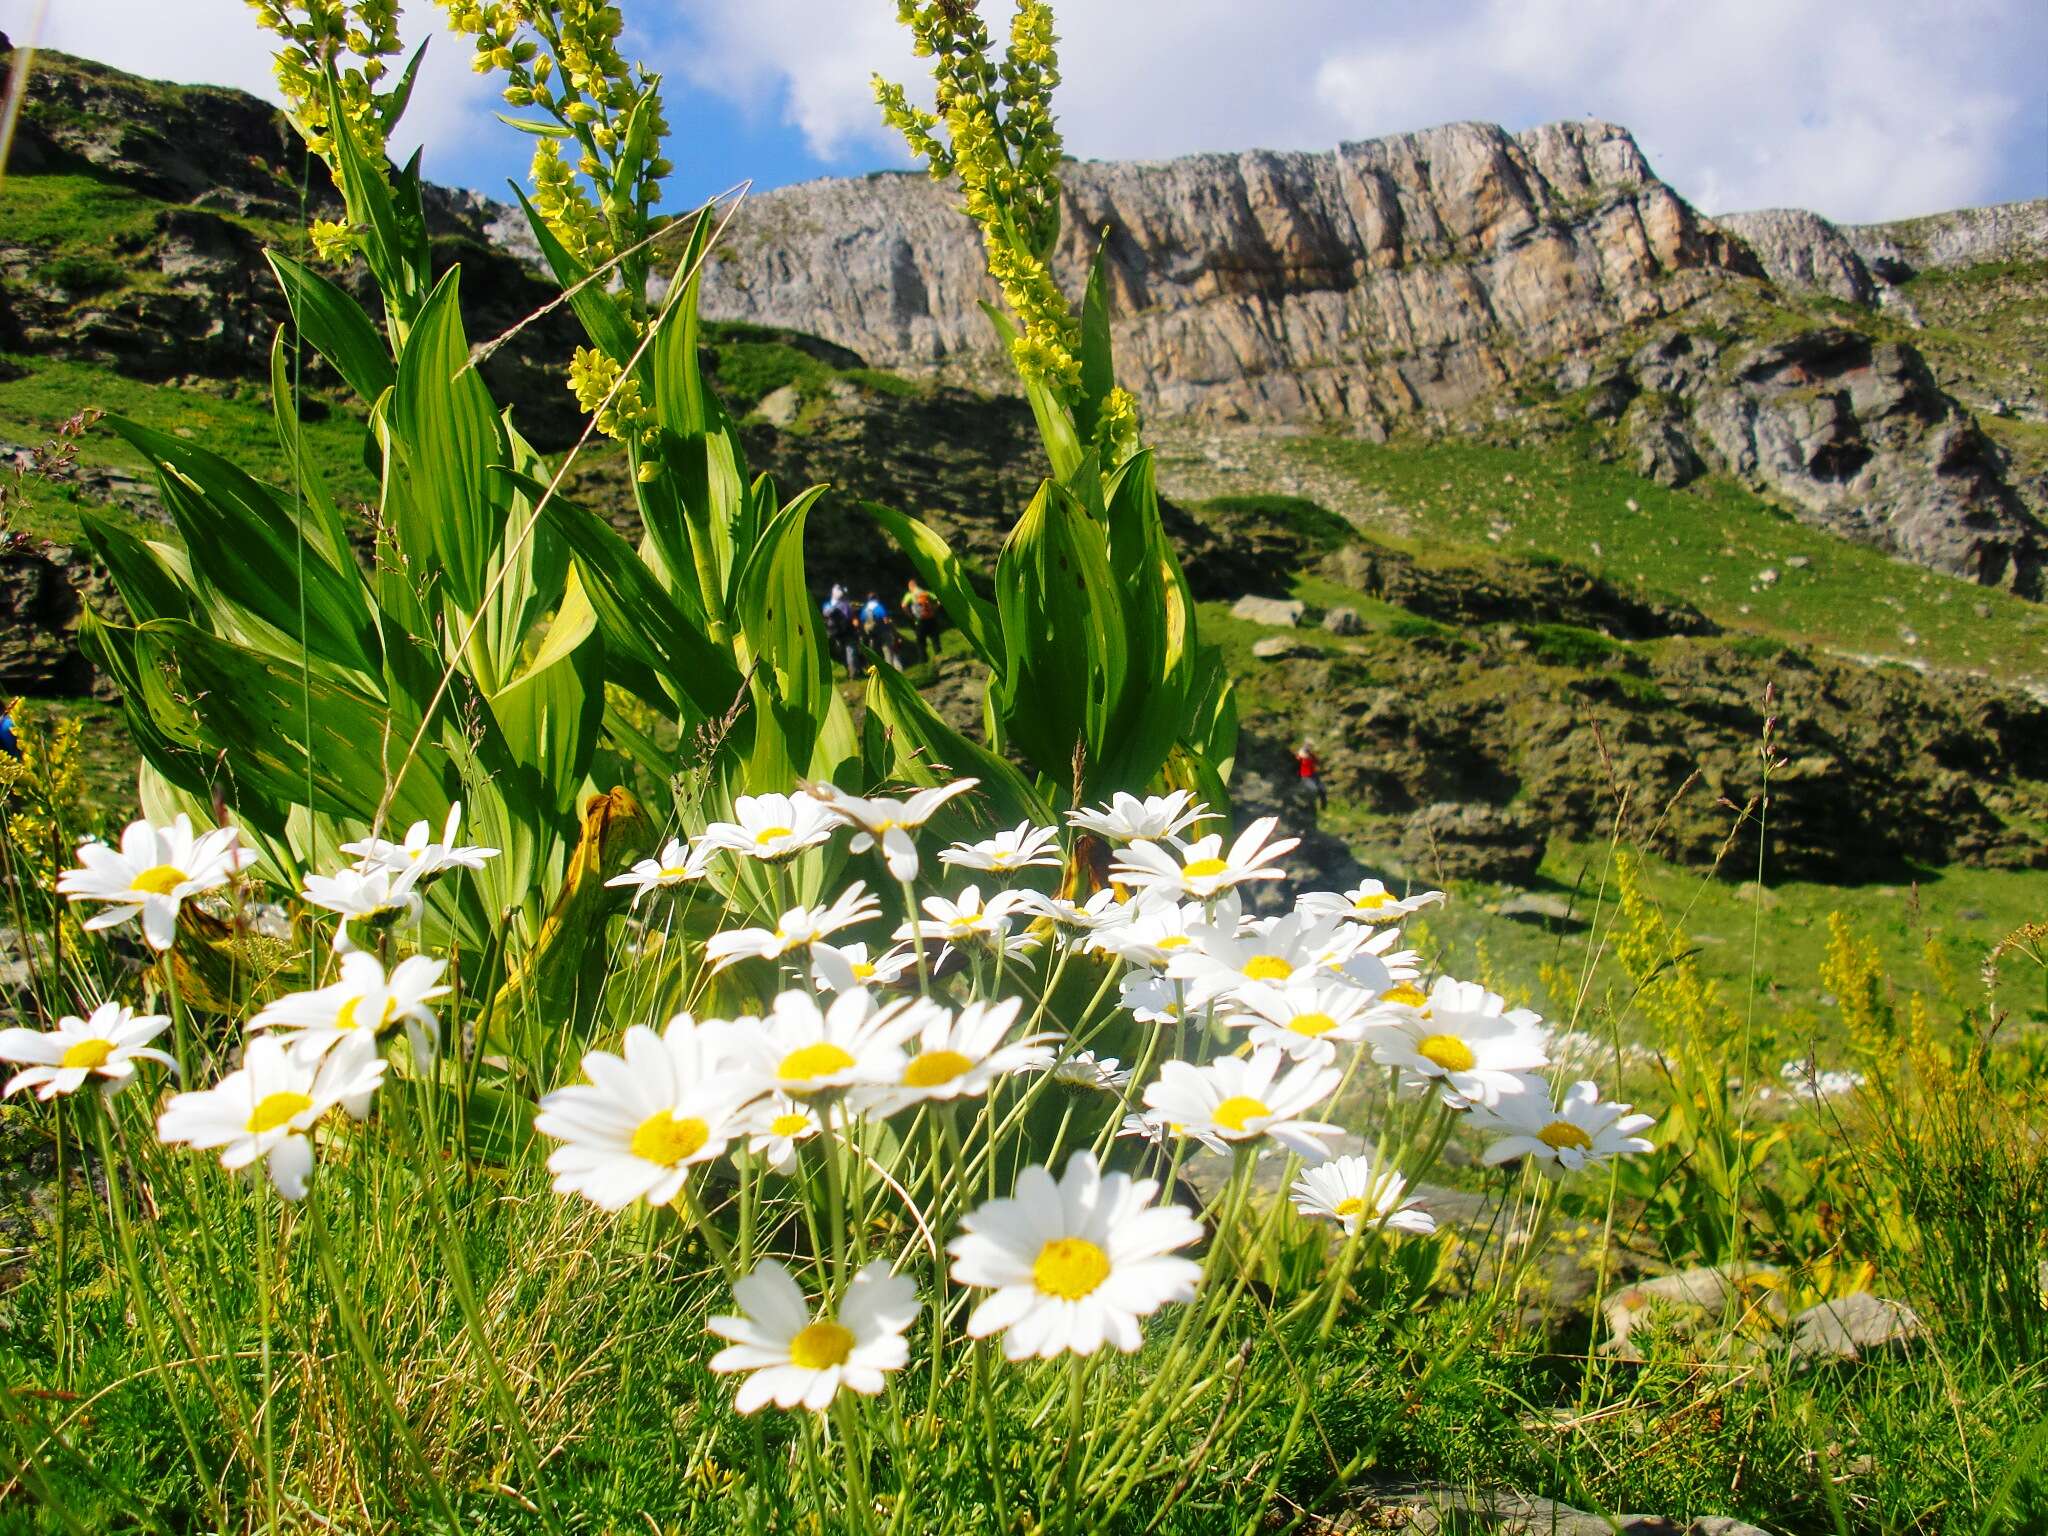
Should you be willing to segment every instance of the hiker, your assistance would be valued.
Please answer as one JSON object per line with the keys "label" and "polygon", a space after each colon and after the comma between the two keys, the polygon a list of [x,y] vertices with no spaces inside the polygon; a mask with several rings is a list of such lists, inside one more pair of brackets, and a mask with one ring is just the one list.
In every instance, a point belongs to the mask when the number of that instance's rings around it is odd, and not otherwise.
{"label": "hiker", "polygon": [[23,754],[15,731],[12,706],[0,710],[0,754],[19,759]]}
{"label": "hiker", "polygon": [[892,617],[877,593],[871,590],[866,596],[859,613],[861,635],[869,649],[880,652],[890,665],[900,670],[902,665],[898,634]]}
{"label": "hiker", "polygon": [[835,584],[831,590],[830,599],[821,607],[830,654],[844,664],[850,678],[859,678],[863,671],[856,617],[843,585]]}
{"label": "hiker", "polygon": [[938,637],[943,624],[943,610],[935,595],[912,575],[899,607],[911,623],[920,660],[929,660],[936,653]]}
{"label": "hiker", "polygon": [[1302,786],[1311,797],[1319,810],[1327,807],[1327,792],[1320,774],[1320,762],[1314,751],[1312,741],[1304,739],[1294,751],[1297,774]]}

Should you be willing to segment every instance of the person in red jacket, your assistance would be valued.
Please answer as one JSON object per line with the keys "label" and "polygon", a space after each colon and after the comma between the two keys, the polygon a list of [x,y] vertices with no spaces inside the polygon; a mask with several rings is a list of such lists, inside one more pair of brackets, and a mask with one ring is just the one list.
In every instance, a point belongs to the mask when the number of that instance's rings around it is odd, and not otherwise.
{"label": "person in red jacket", "polygon": [[1320,774],[1320,762],[1314,751],[1312,742],[1305,738],[1294,751],[1297,773],[1303,787],[1312,797],[1319,810],[1327,805],[1327,793]]}

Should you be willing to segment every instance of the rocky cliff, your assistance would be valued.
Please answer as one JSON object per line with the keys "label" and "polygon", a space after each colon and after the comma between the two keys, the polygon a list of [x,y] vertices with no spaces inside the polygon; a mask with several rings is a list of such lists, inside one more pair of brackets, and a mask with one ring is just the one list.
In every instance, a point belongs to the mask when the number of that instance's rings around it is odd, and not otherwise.
{"label": "rocky cliff", "polygon": [[[1906,339],[1848,331],[1786,299],[1814,292],[1871,307],[1917,259],[1967,263],[1995,251],[2048,250],[2048,232],[2028,208],[1845,232],[1803,213],[1706,221],[1654,174],[1629,134],[1613,125],[1567,122],[1513,136],[1491,125],[1460,124],[1312,153],[1207,155],[1166,162],[1070,165],[1058,267],[1078,287],[1099,236],[1106,253],[1120,369],[1156,416],[1182,420],[1309,425],[1370,434],[1438,428],[1493,412],[1505,387],[1538,376],[1570,391],[1595,383],[1622,407],[1641,396],[1624,430],[1648,471],[1673,484],[1709,469],[1734,474],[1808,520],[1968,579],[2039,596],[2048,549],[2036,487],[2015,475]],[[897,173],[806,184],[760,195],[741,210],[706,279],[707,314],[811,330],[888,367],[1002,386],[1004,371],[976,302],[991,297],[977,237],[949,187]]]}

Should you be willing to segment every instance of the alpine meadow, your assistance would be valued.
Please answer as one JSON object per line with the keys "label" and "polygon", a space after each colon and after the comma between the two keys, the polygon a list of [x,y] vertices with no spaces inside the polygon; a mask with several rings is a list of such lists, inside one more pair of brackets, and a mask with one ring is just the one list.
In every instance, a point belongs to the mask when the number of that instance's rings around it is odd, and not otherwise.
{"label": "alpine meadow", "polygon": [[[0,34],[0,1532],[659,1536],[2039,1536],[2048,1502],[2048,201],[1855,226],[1793,209],[1708,217],[1662,180],[1626,129],[1584,118],[1516,131],[1470,122],[1311,150],[1082,161],[1061,138],[1061,37],[1048,0],[896,0],[897,42],[927,75],[871,82],[896,169],[681,200],[706,122],[749,110],[669,59],[659,0],[250,0],[282,108],[226,87],[161,82]],[[460,38],[530,164],[511,205],[437,183],[424,34]],[[1140,112],[1168,53],[1117,61]]]}

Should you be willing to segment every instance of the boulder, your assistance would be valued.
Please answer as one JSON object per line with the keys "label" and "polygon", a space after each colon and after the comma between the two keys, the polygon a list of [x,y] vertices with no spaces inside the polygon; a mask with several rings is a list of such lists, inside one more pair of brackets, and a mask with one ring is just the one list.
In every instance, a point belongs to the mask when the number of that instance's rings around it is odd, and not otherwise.
{"label": "boulder", "polygon": [[1239,597],[1231,608],[1232,616],[1243,621],[1274,627],[1295,627],[1300,624],[1307,607],[1302,601],[1253,595]]}
{"label": "boulder", "polygon": [[1402,1536],[1772,1536],[1761,1528],[1725,1516],[1706,1516],[1687,1521],[1651,1515],[1590,1513],[1553,1500],[1507,1490],[1478,1490],[1452,1485],[1421,1485],[1362,1492],[1355,1496],[1359,1514],[1336,1521],[1334,1529],[1352,1536],[1388,1528],[1388,1516],[1398,1520]]}
{"label": "boulder", "polygon": [[1405,867],[1433,885],[1462,879],[1525,885],[1534,877],[1544,853],[1544,838],[1538,824],[1527,812],[1514,807],[1481,803],[1437,802],[1411,816],[1401,835],[1400,855]]}
{"label": "boulder", "polygon": [[[1733,1263],[1699,1267],[1634,1283],[1607,1297],[1601,1306],[1607,1335],[1599,1350],[1625,1360],[1641,1360],[1644,1354],[1632,1335],[1650,1319],[1657,1318],[1674,1331],[1692,1339],[1718,1334],[1717,1344],[1725,1349],[1738,1338],[1782,1326],[1787,1311],[1779,1285],[1780,1271],[1772,1265]],[[1724,1323],[1730,1331],[1721,1335]]]}
{"label": "boulder", "polygon": [[1810,1307],[1792,1319],[1789,1351],[1797,1360],[1855,1359],[1867,1352],[1902,1345],[1922,1337],[1927,1329],[1917,1313],[1903,1303],[1883,1299],[1863,1290]]}
{"label": "boulder", "polygon": [[1332,634],[1342,636],[1354,636],[1363,632],[1364,625],[1356,609],[1346,606],[1330,608],[1323,616],[1320,627]]}
{"label": "boulder", "polygon": [[1322,654],[1319,648],[1307,641],[1289,636],[1268,636],[1255,641],[1250,650],[1254,658],[1265,661],[1274,661],[1292,659],[1314,659]]}
{"label": "boulder", "polygon": [[1663,485],[1676,488],[1688,484],[1702,473],[1705,467],[1686,432],[1683,418],[1670,409],[1640,406],[1628,416],[1629,441],[1635,452],[1635,468],[1639,475]]}

